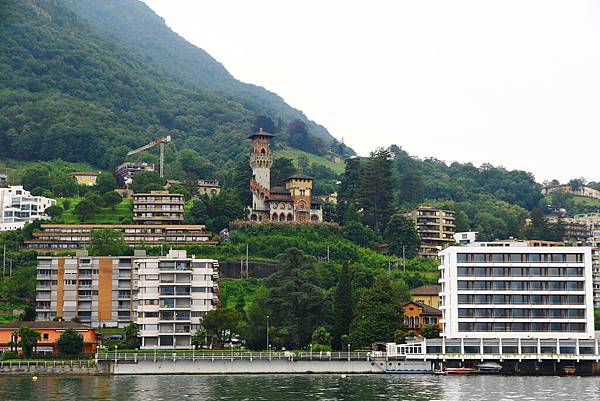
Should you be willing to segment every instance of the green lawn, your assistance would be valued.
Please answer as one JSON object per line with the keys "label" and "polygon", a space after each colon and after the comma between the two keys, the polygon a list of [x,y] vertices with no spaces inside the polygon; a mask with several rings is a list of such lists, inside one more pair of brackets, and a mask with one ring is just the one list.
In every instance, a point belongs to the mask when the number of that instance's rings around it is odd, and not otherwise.
{"label": "green lawn", "polygon": [[[598,200],[586,197],[573,195],[572,194],[571,198],[576,206],[580,206],[599,207],[600,209],[600,200]],[[545,198],[547,204],[552,204],[552,194],[548,194]]]}
{"label": "green lawn", "polygon": [[[107,208],[101,208],[100,211],[93,216],[87,221],[81,222],[77,215],[75,214],[74,209],[77,204],[80,200],[80,198],[69,198],[70,204],[70,208],[63,213],[58,220],[62,224],[79,224],[83,223],[98,224],[120,224],[124,218],[132,219],[132,215],[131,206],[132,202],[130,198],[123,199],[123,201],[113,209]],[[58,204],[63,207],[64,199],[58,199]]]}
{"label": "green lawn", "polygon": [[292,159],[296,163],[298,159],[302,156],[306,157],[310,163],[313,163],[327,167],[334,171],[336,174],[340,174],[344,172],[345,168],[345,163],[334,163],[326,157],[322,156],[317,156],[300,150],[289,148],[281,150],[275,150],[273,153],[274,158],[287,158]]}

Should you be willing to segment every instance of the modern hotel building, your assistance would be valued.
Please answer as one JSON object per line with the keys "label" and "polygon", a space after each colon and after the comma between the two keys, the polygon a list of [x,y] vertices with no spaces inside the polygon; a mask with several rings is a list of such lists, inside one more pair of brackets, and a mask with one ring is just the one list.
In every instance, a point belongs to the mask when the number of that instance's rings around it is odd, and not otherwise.
{"label": "modern hotel building", "polygon": [[592,264],[591,247],[531,247],[525,242],[509,242],[477,243],[462,247],[450,247],[440,252],[441,290],[443,336],[448,339],[483,338],[594,339],[593,305]]}

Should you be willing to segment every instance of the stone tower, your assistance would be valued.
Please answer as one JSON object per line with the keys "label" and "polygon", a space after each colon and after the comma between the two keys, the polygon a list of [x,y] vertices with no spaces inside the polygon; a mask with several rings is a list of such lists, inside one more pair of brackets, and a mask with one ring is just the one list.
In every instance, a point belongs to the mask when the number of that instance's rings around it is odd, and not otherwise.
{"label": "stone tower", "polygon": [[270,170],[273,162],[271,148],[271,139],[274,135],[265,132],[261,129],[248,137],[252,140],[250,159],[249,159],[253,174],[250,182],[250,188],[253,196],[250,215],[250,219],[254,221],[261,221],[269,218],[269,209],[268,202],[270,195]]}

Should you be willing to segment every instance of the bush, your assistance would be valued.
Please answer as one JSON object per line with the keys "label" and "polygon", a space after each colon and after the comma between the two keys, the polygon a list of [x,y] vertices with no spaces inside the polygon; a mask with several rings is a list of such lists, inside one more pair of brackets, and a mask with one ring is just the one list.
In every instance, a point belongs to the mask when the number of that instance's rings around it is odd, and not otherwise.
{"label": "bush", "polygon": [[17,352],[9,351],[4,351],[1,355],[2,358],[0,359],[5,360],[18,359],[18,354]]}

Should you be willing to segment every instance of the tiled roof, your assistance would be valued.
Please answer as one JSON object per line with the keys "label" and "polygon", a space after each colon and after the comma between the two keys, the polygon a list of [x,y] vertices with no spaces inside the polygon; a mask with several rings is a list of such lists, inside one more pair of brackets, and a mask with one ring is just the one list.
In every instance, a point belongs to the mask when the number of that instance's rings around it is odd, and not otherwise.
{"label": "tiled roof", "polygon": [[96,176],[100,174],[96,172],[74,172],[69,174],[69,175],[74,176]]}
{"label": "tiled roof", "polygon": [[285,188],[281,186],[275,186],[270,189],[270,193],[273,194],[281,194],[290,195],[290,191]]}
{"label": "tiled roof", "polygon": [[89,329],[91,328],[78,322],[68,321],[57,322],[51,321],[16,321],[8,323],[0,324],[0,330],[6,329],[17,330],[22,327],[27,327],[33,329]]}
{"label": "tiled roof", "polygon": [[313,177],[300,173],[296,173],[291,176],[286,178],[285,181],[287,181],[293,179],[300,179],[313,180]]}
{"label": "tiled roof", "polygon": [[438,295],[441,291],[441,285],[437,284],[432,284],[434,285],[424,285],[410,290],[410,294],[413,295]]}
{"label": "tiled roof", "polygon": [[416,301],[412,301],[404,305],[412,304],[411,303],[416,305],[422,308],[423,312],[422,314],[424,315],[433,316],[441,316],[442,312],[439,310],[423,303]]}

